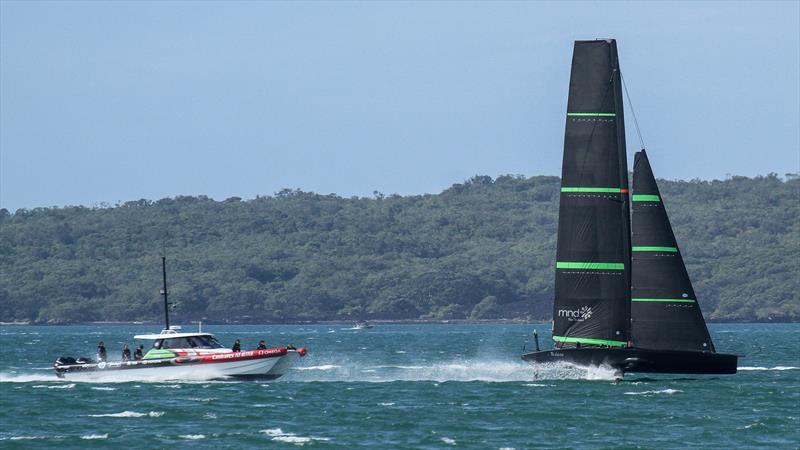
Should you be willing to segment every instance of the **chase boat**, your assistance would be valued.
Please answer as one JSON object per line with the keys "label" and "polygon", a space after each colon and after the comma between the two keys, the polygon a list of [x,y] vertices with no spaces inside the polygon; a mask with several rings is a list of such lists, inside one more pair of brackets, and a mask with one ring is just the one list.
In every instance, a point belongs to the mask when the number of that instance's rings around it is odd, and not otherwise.
{"label": "chase boat", "polygon": [[212,334],[203,332],[189,333],[180,332],[180,327],[173,326],[157,334],[136,335],[133,339],[153,342],[142,360],[97,362],[87,358],[60,357],[53,365],[58,378],[92,377],[102,373],[123,373],[137,377],[168,379],[200,378],[211,379],[231,377],[248,378],[275,379],[281,376],[301,357],[306,355],[305,347],[297,349],[291,346],[233,352],[218,342]]}
{"label": "chase boat", "polygon": [[91,378],[103,374],[113,373],[138,378],[142,377],[161,379],[211,379],[231,377],[248,378],[275,379],[281,376],[301,357],[306,355],[306,348],[296,348],[291,345],[273,348],[238,351],[233,351],[219,343],[212,334],[203,332],[200,328],[197,333],[181,332],[181,326],[169,326],[169,303],[167,299],[166,264],[165,257],[162,258],[164,309],[166,326],[159,334],[134,335],[135,340],[152,341],[150,348],[141,360],[119,361],[97,361],[87,358],[59,357],[54,364],[55,373],[60,378]]}

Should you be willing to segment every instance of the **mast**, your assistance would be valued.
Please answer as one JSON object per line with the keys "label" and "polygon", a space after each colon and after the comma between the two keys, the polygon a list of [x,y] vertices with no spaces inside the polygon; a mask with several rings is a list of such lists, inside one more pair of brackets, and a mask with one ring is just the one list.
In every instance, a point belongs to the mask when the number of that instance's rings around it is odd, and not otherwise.
{"label": "mast", "polygon": [[637,347],[656,349],[703,351],[716,351],[699,307],[695,293],[676,240],[646,153],[643,149],[635,155],[633,182],[633,248],[632,295],[631,308],[632,333]]}
{"label": "mast", "polygon": [[165,325],[165,329],[167,330],[170,328],[169,317],[169,312],[168,293],[167,286],[166,263],[166,257],[162,256],[162,265],[163,285],[163,289],[160,291],[164,298]]}
{"label": "mast", "polygon": [[553,338],[557,346],[597,345],[625,347],[630,339],[630,225],[628,184],[621,80],[615,39],[588,41],[576,41],[574,46],[566,121],[559,216],[554,309]]}

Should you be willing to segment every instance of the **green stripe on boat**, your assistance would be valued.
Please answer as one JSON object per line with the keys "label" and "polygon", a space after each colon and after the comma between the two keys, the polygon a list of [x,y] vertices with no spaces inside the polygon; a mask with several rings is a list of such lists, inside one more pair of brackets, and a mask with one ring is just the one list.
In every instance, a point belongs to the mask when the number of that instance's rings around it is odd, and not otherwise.
{"label": "green stripe on boat", "polygon": [[605,263],[583,262],[558,262],[557,260],[556,267],[558,269],[578,269],[601,270],[624,270],[624,263]]}
{"label": "green stripe on boat", "polygon": [[633,246],[631,251],[638,252],[650,251],[661,252],[666,252],[677,253],[678,249],[675,247],[648,246]]}
{"label": "green stripe on boat", "polygon": [[610,188],[588,187],[562,187],[560,192],[583,192],[606,193],[619,193],[622,191],[621,188]]}
{"label": "green stripe on boat", "polygon": [[153,348],[148,351],[144,357],[145,360],[156,359],[174,358],[177,355],[173,352],[168,350],[162,349],[155,349]]}
{"label": "green stripe on boat", "polygon": [[632,197],[632,201],[637,202],[660,202],[661,200],[659,195],[634,194]]}
{"label": "green stripe on boat", "polygon": [[628,344],[623,341],[607,340],[587,338],[557,336],[553,336],[553,340],[558,342],[567,343],[576,343],[592,345],[604,345],[611,346],[624,347]]}
{"label": "green stripe on boat", "polygon": [[616,113],[597,113],[577,112],[569,113],[568,111],[567,116],[570,117],[615,117]]}
{"label": "green stripe on boat", "polygon": [[695,303],[697,300],[689,299],[667,299],[645,298],[631,298],[632,302],[649,302],[672,303]]}

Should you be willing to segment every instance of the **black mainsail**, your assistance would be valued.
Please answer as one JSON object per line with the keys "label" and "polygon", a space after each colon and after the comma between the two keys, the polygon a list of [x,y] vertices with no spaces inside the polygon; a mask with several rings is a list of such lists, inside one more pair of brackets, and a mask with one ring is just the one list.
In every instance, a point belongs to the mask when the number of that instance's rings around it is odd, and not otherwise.
{"label": "black mainsail", "polygon": [[709,334],[665,209],[664,204],[645,151],[643,150],[635,154],[633,181],[632,295],[631,306],[632,338],[638,348],[700,351],[714,351],[713,343]]}
{"label": "black mainsail", "polygon": [[567,111],[559,216],[554,311],[553,338],[557,345],[569,347],[584,345],[625,346],[629,339],[630,295],[630,229],[627,168],[621,83],[616,44],[614,40],[575,41],[572,64]]}

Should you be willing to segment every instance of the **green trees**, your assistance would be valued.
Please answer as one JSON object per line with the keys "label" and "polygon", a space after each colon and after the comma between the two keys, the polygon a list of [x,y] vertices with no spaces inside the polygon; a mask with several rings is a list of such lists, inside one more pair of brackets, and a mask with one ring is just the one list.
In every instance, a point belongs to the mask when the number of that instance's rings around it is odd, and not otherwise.
{"label": "green trees", "polygon": [[[185,322],[190,320],[259,322],[268,321],[386,319],[443,319],[550,318],[559,189],[558,177],[477,176],[435,195],[344,198],[286,189],[273,196],[243,201],[237,196],[218,202],[203,196],[132,201],[105,208],[65,207],[0,212],[0,321],[77,322],[97,320],[160,321],[160,253],[166,248],[172,300],[176,301],[175,320]],[[660,188],[705,314],[715,320],[800,320],[799,282],[800,264],[800,178],[769,176],[752,178],[736,177],[723,181],[660,181]]]}

